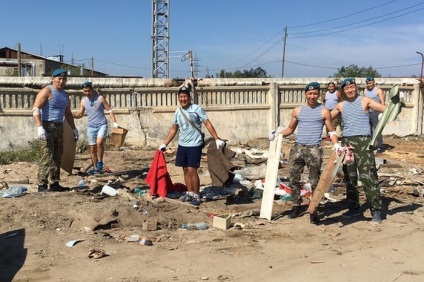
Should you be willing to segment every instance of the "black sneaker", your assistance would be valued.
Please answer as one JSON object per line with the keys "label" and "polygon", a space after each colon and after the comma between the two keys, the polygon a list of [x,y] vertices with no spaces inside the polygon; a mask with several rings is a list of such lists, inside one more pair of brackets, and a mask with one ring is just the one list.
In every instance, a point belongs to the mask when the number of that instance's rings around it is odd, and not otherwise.
{"label": "black sneaker", "polygon": [[56,182],[56,183],[51,184],[50,187],[50,191],[59,192],[63,191],[66,189],[60,185],[60,184]]}
{"label": "black sneaker", "polygon": [[310,214],[310,223],[315,224],[319,224],[320,220],[316,211],[314,213]]}
{"label": "black sneaker", "polygon": [[36,185],[38,193],[39,192],[48,192],[48,188],[47,184],[40,183],[42,184],[38,184]]}
{"label": "black sneaker", "polygon": [[299,217],[303,212],[303,208],[300,206],[294,206],[292,209],[291,213],[289,214],[288,218],[293,219]]}
{"label": "black sneaker", "polygon": [[342,217],[345,218],[351,218],[356,216],[360,216],[361,214],[359,209],[356,209],[352,208],[350,209],[346,212],[342,214]]}

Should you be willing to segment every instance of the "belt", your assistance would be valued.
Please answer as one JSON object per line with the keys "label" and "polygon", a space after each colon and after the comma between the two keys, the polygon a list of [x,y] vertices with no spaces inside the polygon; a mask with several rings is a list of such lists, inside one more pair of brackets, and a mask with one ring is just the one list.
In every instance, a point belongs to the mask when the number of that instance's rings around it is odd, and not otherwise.
{"label": "belt", "polygon": [[310,148],[317,147],[321,146],[318,144],[312,145],[308,145],[297,143],[295,143],[296,146],[300,146]]}
{"label": "belt", "polygon": [[369,135],[355,135],[353,136],[344,136],[341,138],[351,138],[354,137],[352,138],[358,137],[362,137],[371,138],[371,136]]}
{"label": "belt", "polygon": [[61,123],[50,121],[43,120],[42,123],[48,123],[56,125],[63,125],[63,123]]}

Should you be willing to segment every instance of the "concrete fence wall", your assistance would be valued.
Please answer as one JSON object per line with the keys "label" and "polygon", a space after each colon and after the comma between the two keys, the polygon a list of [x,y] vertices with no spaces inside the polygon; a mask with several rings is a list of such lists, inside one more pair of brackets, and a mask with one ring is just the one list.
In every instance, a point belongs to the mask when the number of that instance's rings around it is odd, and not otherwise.
{"label": "concrete fence wall", "polygon": [[[305,84],[311,81],[319,81],[324,87],[330,80],[326,78],[311,78],[309,79],[208,79],[200,80],[197,87],[197,103],[204,107],[219,136],[232,142],[244,142],[249,139],[265,138],[270,130],[275,129],[278,125],[287,126],[290,120],[292,109],[305,101],[303,89]],[[168,79],[104,78],[77,78],[69,77],[67,86],[72,110],[77,111],[83,95],[79,86],[86,80],[91,80],[106,98],[113,109],[119,124],[129,130],[126,140],[129,145],[144,146],[158,146],[163,142],[172,123],[173,115],[178,106],[177,92],[178,86]],[[16,78],[0,77],[0,151],[29,147],[28,143],[36,138],[36,129],[32,116],[32,107],[35,96],[42,87],[50,83],[50,78]],[[401,136],[422,134],[422,99],[419,99],[420,94],[417,80],[409,78],[381,78],[376,80],[377,85],[385,91],[388,103],[388,94],[391,87],[396,84],[400,85],[400,90],[405,93],[406,106],[398,118],[384,129],[383,134],[393,134]],[[87,125],[87,118],[75,120],[83,141]],[[363,78],[357,78],[358,85],[362,93],[365,86]],[[176,145],[176,137],[172,145]]]}

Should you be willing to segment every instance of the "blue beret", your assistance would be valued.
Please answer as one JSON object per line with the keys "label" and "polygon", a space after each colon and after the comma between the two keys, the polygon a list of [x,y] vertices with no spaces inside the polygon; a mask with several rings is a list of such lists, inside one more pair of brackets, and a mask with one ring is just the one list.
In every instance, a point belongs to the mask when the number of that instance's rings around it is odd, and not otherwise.
{"label": "blue beret", "polygon": [[67,76],[67,70],[63,69],[59,68],[61,69],[57,69],[53,71],[52,76],[52,77],[63,76]]}
{"label": "blue beret", "polygon": [[183,86],[179,88],[178,94],[181,93],[187,93],[185,94],[190,95],[190,88],[186,87],[187,86]]}
{"label": "blue beret", "polygon": [[347,78],[343,80],[341,84],[341,88],[343,88],[348,85],[352,84],[356,84],[355,79],[353,78]]}
{"label": "blue beret", "polygon": [[320,84],[317,82],[312,82],[308,84],[307,84],[304,89],[305,92],[309,90],[320,89]]}
{"label": "blue beret", "polygon": [[373,76],[369,76],[366,78],[366,82],[369,82],[374,80],[374,77]]}
{"label": "blue beret", "polygon": [[88,87],[92,87],[92,82],[88,81],[87,81],[82,84],[82,88]]}

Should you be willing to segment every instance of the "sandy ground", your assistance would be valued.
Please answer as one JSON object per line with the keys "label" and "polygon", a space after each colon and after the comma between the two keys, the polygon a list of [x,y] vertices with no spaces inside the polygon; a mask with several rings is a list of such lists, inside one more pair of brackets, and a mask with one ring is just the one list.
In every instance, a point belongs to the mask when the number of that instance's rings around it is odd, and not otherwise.
{"label": "sandy ground", "polygon": [[[414,189],[421,192],[424,181],[421,175],[424,163],[424,141],[414,137],[403,138],[385,137],[386,152],[378,157],[387,161],[379,170],[386,211],[383,223],[377,226],[369,224],[371,217],[365,204],[362,208],[365,216],[348,220],[340,216],[347,208],[343,200],[344,188],[338,180],[333,197],[341,201],[323,204],[318,208],[322,219],[319,225],[310,224],[308,215],[293,220],[287,219],[288,205],[274,204],[272,222],[258,217],[261,201],[248,195],[205,202],[198,208],[175,202],[150,202],[143,198],[129,200],[126,196],[109,197],[99,195],[101,187],[109,181],[120,181],[129,191],[136,187],[147,188],[144,179],[155,150],[136,150],[128,148],[106,151],[105,163],[112,171],[121,173],[85,177],[89,190],[78,190],[79,175],[62,173],[62,185],[72,188],[67,192],[36,193],[35,186],[37,163],[16,163],[0,167],[0,179],[14,186],[13,181],[29,182],[29,193],[19,198],[0,198],[0,281],[252,281],[424,281],[424,245],[423,241],[424,221],[424,198],[413,194]],[[231,216],[232,227],[227,230],[213,228],[213,215]],[[183,181],[181,169],[173,167],[173,154],[167,155],[169,172],[174,183]],[[141,245],[135,242],[127,242],[125,237],[135,234],[144,236],[153,241],[153,246]],[[183,230],[182,224],[204,222],[209,224],[208,230]],[[106,256],[98,259],[87,257],[91,249],[105,250]],[[89,162],[87,154],[77,155],[75,166],[86,166]],[[204,163],[200,174],[202,185],[211,185]],[[146,231],[142,225],[157,221],[157,230]],[[72,240],[81,240],[70,248],[65,244]],[[278,175],[284,175],[287,169],[283,167]],[[289,146],[285,145],[283,150],[287,154]],[[324,147],[329,149],[329,143],[324,141]]]}

